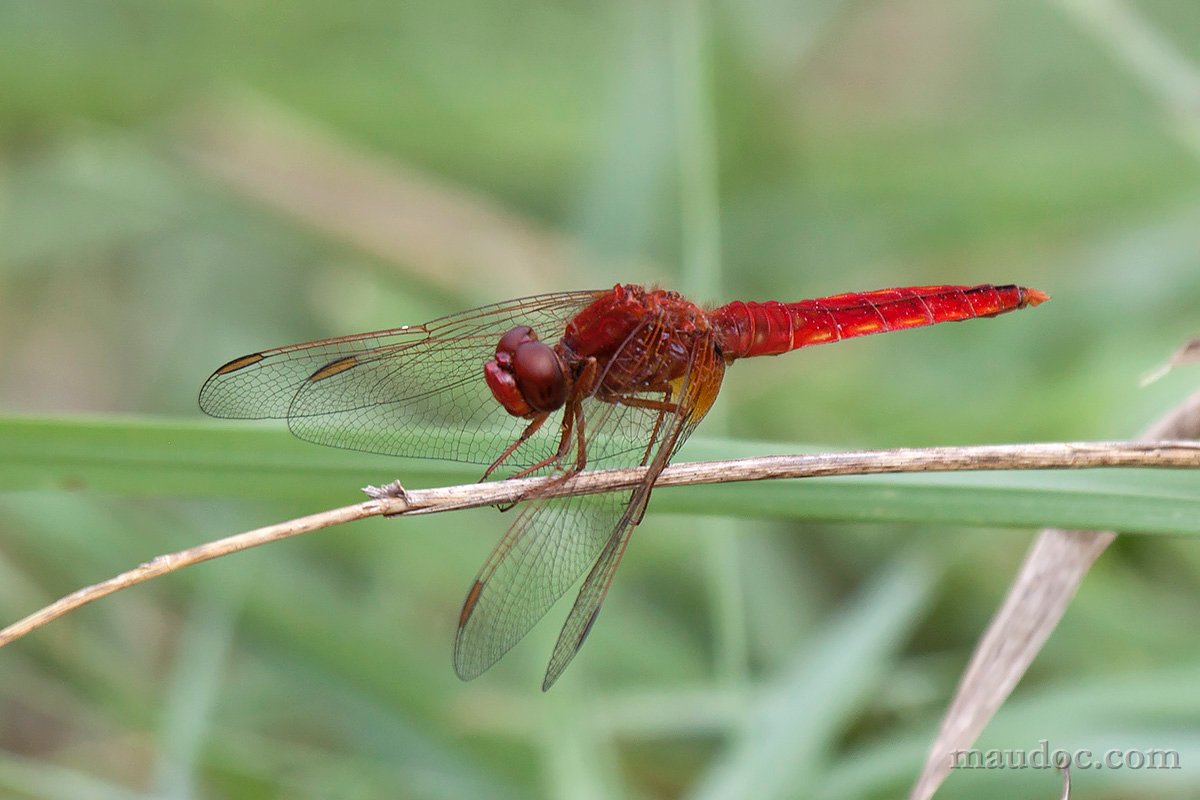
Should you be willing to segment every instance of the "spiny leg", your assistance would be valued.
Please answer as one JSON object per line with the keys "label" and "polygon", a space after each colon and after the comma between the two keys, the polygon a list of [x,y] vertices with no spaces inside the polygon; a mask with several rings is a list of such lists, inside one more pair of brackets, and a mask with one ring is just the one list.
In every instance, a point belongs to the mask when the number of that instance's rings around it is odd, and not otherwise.
{"label": "spiny leg", "polygon": [[517,439],[510,444],[504,451],[485,471],[480,481],[484,481],[523,444],[535,433],[539,430],[550,416],[550,412],[542,412],[532,419]]}
{"label": "spiny leg", "polygon": [[563,419],[560,429],[560,439],[555,453],[546,457],[534,464],[522,469],[510,476],[512,478],[518,478],[525,477],[561,460],[569,449],[569,443],[576,425],[577,401],[569,400],[565,408]]}
{"label": "spiny leg", "polygon": [[625,406],[643,408],[659,411],[665,414],[674,413],[680,411],[680,404],[669,401],[670,389],[666,389],[664,393],[664,400],[658,400],[628,395],[619,396],[611,402],[615,402]]}
{"label": "spiny leg", "polygon": [[[594,358],[589,359],[572,385],[572,390],[566,402],[560,436],[559,443],[554,454],[543,459],[535,464],[521,470],[510,477],[519,478],[532,474],[543,468],[560,461],[565,457],[569,449],[572,436],[582,425],[582,399],[590,393],[597,375],[597,363]],[[587,459],[582,454],[577,456],[575,468],[564,472],[571,474],[581,471]]]}
{"label": "spiny leg", "polygon": [[588,361],[581,373],[576,385],[580,390],[573,394],[576,405],[576,418],[577,424],[576,439],[577,445],[575,465],[569,474],[576,474],[585,468],[587,460],[585,425],[584,415],[580,398],[591,390],[597,379],[598,373],[598,362],[593,358]]}
{"label": "spiny leg", "polygon": [[596,359],[589,359],[574,383],[572,392],[566,404],[563,431],[556,454],[518,473],[513,477],[520,477],[554,463],[561,463],[570,448],[570,443],[572,436],[577,444],[575,463],[572,466],[561,470],[547,486],[555,486],[583,470],[587,460],[584,430],[584,415],[582,401],[590,392],[594,384],[598,370],[598,365]]}
{"label": "spiny leg", "polygon": [[[597,361],[589,359],[572,385],[572,390],[564,407],[558,445],[554,453],[527,467],[521,469],[508,477],[512,479],[526,477],[554,464],[561,464],[570,449],[572,438],[580,438],[582,431],[582,399],[591,392],[597,376]],[[550,412],[543,412],[529,424],[523,432],[485,472],[481,480],[486,480],[489,475],[543,425]],[[571,467],[559,470],[545,488],[556,485],[582,470],[586,462],[586,452],[580,439],[575,462]],[[511,509],[519,500],[497,506],[502,512]]]}
{"label": "spiny leg", "polygon": [[585,424],[583,411],[581,405],[577,410],[577,422],[576,441],[577,443],[575,465],[569,474],[576,474],[582,471],[586,465],[587,460],[586,443]]}
{"label": "spiny leg", "polygon": [[663,400],[658,400],[630,395],[617,397],[614,401],[626,406],[653,410],[658,412],[647,446],[640,463],[645,466],[653,450],[654,444],[657,440],[664,419],[669,415],[678,413],[680,409],[680,404],[669,402],[672,391],[671,385],[650,387],[647,391],[663,391]]}
{"label": "spiny leg", "polygon": [[[572,423],[571,432],[564,431],[564,435],[560,440],[559,448],[553,460],[560,461],[565,457],[569,448],[569,438],[567,433],[573,433],[577,445],[575,462],[573,466],[562,471],[560,478],[563,480],[582,471],[586,465],[587,460],[584,427],[583,399],[590,394],[598,373],[598,362],[593,358],[587,361],[573,385],[573,390],[567,403],[568,408],[564,415],[569,415]],[[554,483],[561,482],[557,479]]]}
{"label": "spiny leg", "polygon": [[[575,463],[570,467],[552,474],[549,480],[539,488],[539,493],[544,492],[560,484],[581,471],[587,460],[582,440],[582,410],[578,399],[572,399],[568,404],[568,409],[564,413],[565,422],[559,447],[556,454],[514,474],[511,478],[523,477],[553,463],[560,463],[570,448],[569,443],[573,433],[575,438],[579,440],[579,447]],[[498,505],[498,509],[503,512],[510,510],[520,500]]]}
{"label": "spiny leg", "polygon": [[[560,441],[556,453],[543,459],[536,463],[520,470],[508,477],[514,479],[525,477],[549,465],[561,460],[567,449],[573,427],[573,416],[572,411],[569,406],[565,413],[561,429]],[[520,500],[526,498],[521,498],[509,502],[497,504],[496,508],[501,512],[505,512],[515,507]],[[551,483],[557,483],[557,479]]]}

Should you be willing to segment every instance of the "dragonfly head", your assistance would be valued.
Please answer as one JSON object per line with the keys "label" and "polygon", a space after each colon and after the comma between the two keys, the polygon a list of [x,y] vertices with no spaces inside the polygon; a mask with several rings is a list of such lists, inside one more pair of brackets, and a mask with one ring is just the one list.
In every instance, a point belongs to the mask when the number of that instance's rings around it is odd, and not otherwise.
{"label": "dragonfly head", "polygon": [[565,368],[559,355],[553,348],[538,340],[536,333],[529,326],[517,326],[505,333],[497,344],[494,359],[484,365],[485,380],[495,399],[513,416],[527,417],[559,409],[566,401],[568,385]]}

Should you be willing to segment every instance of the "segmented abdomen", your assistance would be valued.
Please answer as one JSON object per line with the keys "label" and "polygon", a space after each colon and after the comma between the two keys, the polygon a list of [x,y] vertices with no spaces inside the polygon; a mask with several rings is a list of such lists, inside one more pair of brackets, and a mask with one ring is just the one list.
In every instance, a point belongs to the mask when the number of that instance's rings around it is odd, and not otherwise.
{"label": "segmented abdomen", "polygon": [[730,359],[783,353],[797,348],[865,335],[995,315],[1041,303],[1049,298],[1040,291],[1014,285],[997,286],[986,284],[974,286],[933,286],[887,289],[862,293],[851,293],[791,303],[773,301],[762,303],[736,301],[709,312],[723,356]]}

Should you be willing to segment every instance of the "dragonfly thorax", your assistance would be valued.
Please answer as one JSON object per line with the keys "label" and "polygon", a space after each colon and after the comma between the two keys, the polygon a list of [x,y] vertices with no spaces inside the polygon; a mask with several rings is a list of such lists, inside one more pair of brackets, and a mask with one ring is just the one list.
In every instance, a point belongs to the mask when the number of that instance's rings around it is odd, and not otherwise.
{"label": "dragonfly thorax", "polygon": [[494,357],[484,365],[485,380],[493,396],[512,416],[530,417],[540,413],[555,411],[566,403],[568,388],[567,371],[559,354],[552,348],[539,340],[533,329],[528,326],[517,326],[505,333],[498,342]]}
{"label": "dragonfly thorax", "polygon": [[648,392],[661,392],[670,383],[685,375],[697,346],[710,335],[710,324],[703,310],[677,293],[661,289],[647,290],[637,285],[617,285],[575,316],[568,324],[560,346],[564,351],[582,359],[595,359],[601,376],[598,392],[602,398],[615,398]]}

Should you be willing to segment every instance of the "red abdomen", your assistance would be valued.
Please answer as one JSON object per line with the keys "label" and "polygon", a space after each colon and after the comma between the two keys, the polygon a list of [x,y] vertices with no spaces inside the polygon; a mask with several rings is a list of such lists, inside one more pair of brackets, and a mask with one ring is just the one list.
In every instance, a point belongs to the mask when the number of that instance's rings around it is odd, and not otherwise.
{"label": "red abdomen", "polygon": [[793,303],[769,302],[762,303],[737,301],[708,312],[719,346],[726,359],[779,354],[802,347],[865,335],[995,315],[1041,303],[1049,298],[1043,292],[1014,285],[995,286],[986,284],[975,286],[934,286],[888,289],[862,293],[851,293]]}

